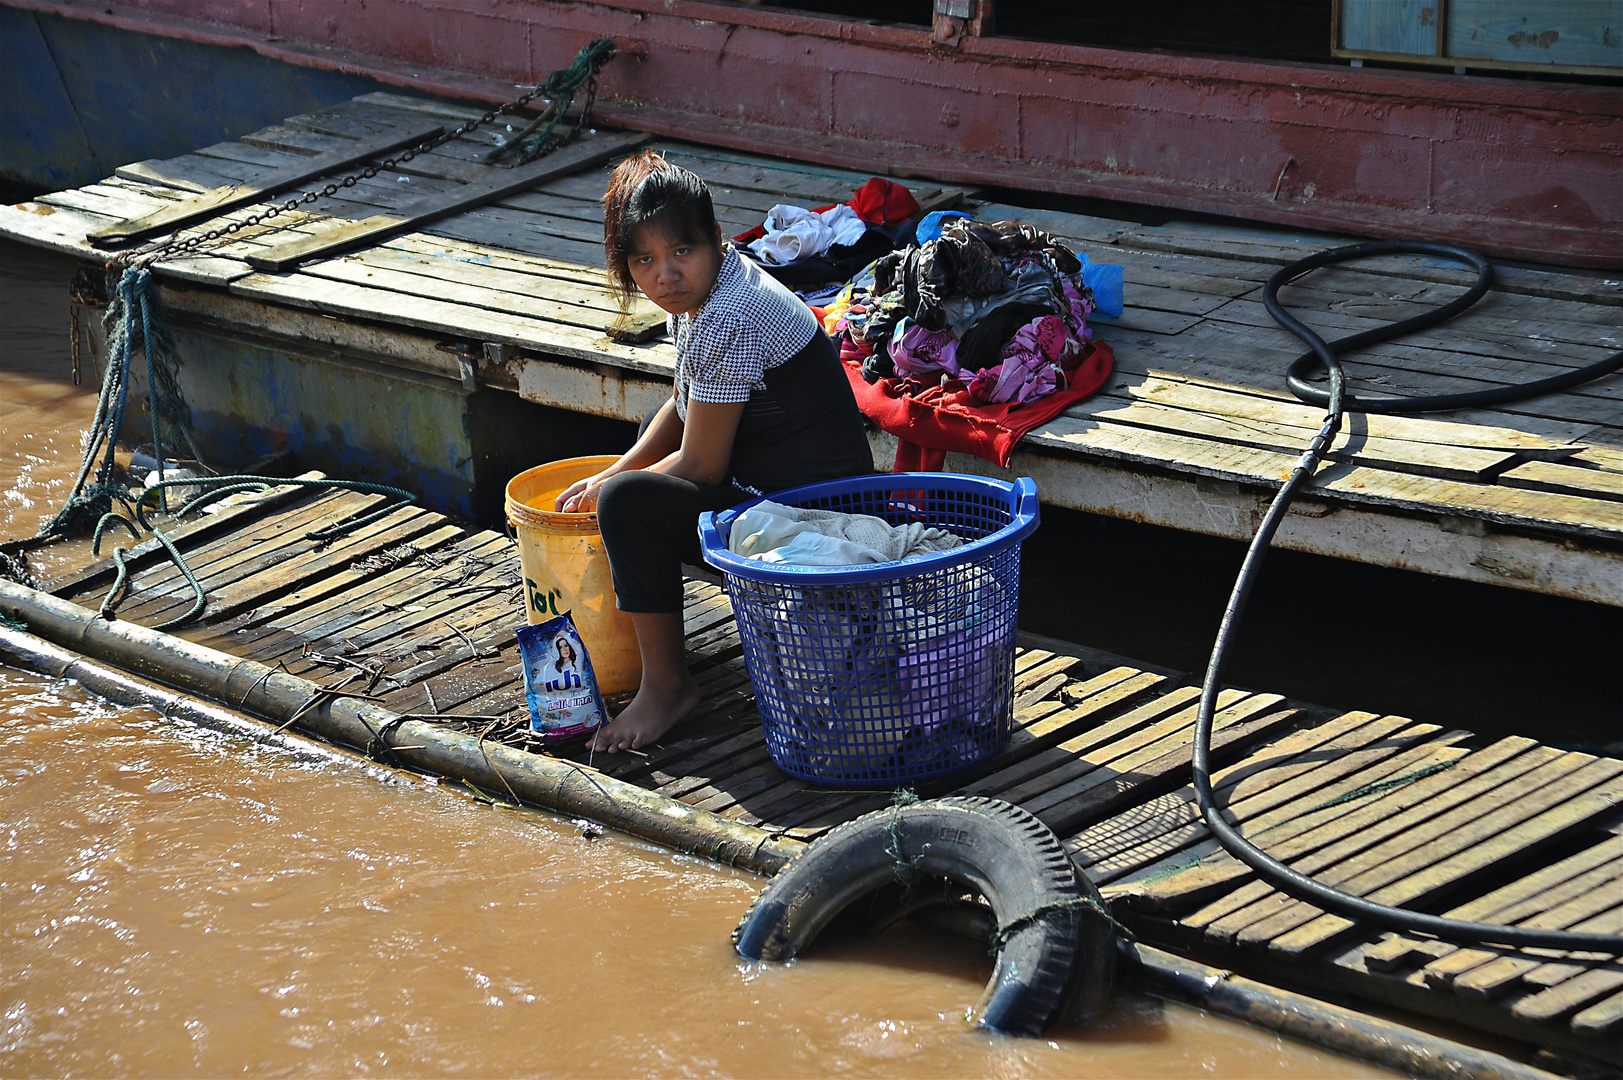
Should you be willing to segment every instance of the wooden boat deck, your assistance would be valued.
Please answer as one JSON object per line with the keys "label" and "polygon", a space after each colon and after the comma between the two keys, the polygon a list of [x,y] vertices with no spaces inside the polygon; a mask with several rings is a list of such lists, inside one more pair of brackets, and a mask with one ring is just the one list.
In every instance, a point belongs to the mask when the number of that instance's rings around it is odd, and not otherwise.
{"label": "wooden boat deck", "polygon": [[[530,737],[514,631],[523,614],[516,547],[502,534],[469,529],[427,510],[405,507],[323,547],[304,534],[378,504],[376,497],[286,487],[229,502],[220,513],[167,527],[206,590],[209,606],[200,623],[174,633],[376,700],[393,711],[426,717],[537,753],[551,753],[767,831],[807,839],[893,800],[889,791],[829,791],[778,772],[767,754],[727,597],[714,582],[695,576],[686,583],[687,658],[705,692],[698,715],[648,751],[589,759],[578,744],[548,750]],[[1274,982],[1395,1005],[1618,1064],[1623,1015],[1623,967],[1615,957],[1453,946],[1358,926],[1274,893],[1218,849],[1200,822],[1187,781],[1197,679],[1077,646],[1023,636],[1016,664],[1014,737],[992,762],[918,792],[984,794],[1023,805],[1050,824],[1138,936]],[[1268,849],[1322,879],[1378,900],[1477,919],[1623,933],[1623,762],[1510,737],[1494,742],[1404,717],[1329,710],[1235,687],[1223,693],[1215,740],[1218,796],[1231,817]],[[118,617],[153,626],[188,609],[192,592],[153,541],[134,550],[130,592]],[[55,594],[95,610],[114,577],[110,563],[87,563],[48,586]]]}
{"label": "wooden boat deck", "polygon": [[[493,136],[482,132],[266,225],[245,229],[207,255],[159,263],[170,312],[218,326],[353,351],[406,370],[511,390],[532,402],[634,420],[668,394],[672,352],[667,340],[610,340],[610,328],[658,334],[656,314],[644,304],[624,324],[603,286],[599,243],[604,169],[592,167],[348,255],[314,261],[290,273],[259,273],[246,261],[340,221],[397,211],[414,199],[490,179],[505,171],[476,160]],[[908,182],[930,204],[959,200],[983,219],[1018,218],[1051,231],[1097,259],[1126,265],[1128,311],[1095,324],[1119,360],[1114,382],[1101,394],[1025,437],[1009,472],[1036,476],[1049,503],[1236,539],[1251,535],[1268,494],[1318,427],[1319,412],[1288,395],[1282,373],[1301,347],[1262,311],[1260,286],[1280,265],[1342,238],[1188,223],[1154,226],[973,200],[976,193],[923,181]],[[1354,417],[1309,497],[1295,507],[1277,542],[1303,551],[1620,605],[1623,601],[1623,373],[1569,391],[1498,408],[1427,417]],[[1623,279],[1524,267],[1503,267],[1494,293],[1465,316],[1436,329],[1365,351],[1355,365],[1354,388],[1404,396],[1458,391],[1532,379],[1593,361],[1623,346]],[[0,210],[0,234],[99,262],[84,233],[222,185],[243,183],[366,137],[478,115],[468,108],[387,94],[372,94],[171,160],[131,163],[99,183]],[[1393,258],[1317,273],[1283,298],[1329,337],[1405,317],[1456,295],[1467,275],[1428,259]],[[724,232],[749,229],[778,201],[820,205],[845,199],[869,174],[664,142],[664,151],[711,182]],[[953,454],[949,469],[998,473],[980,460]],[[877,459],[888,463],[888,437],[875,435]]]}

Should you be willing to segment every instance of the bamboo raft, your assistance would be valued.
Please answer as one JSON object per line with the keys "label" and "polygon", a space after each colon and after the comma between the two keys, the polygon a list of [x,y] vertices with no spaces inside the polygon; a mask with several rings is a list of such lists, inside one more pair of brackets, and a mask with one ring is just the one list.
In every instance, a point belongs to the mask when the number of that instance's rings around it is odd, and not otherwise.
{"label": "bamboo raft", "polygon": [[[693,814],[692,831],[717,833],[716,852],[767,870],[837,824],[892,803],[890,791],[829,791],[779,772],[768,757],[726,592],[696,567],[686,585],[687,658],[705,693],[698,715],[647,751],[590,759],[578,744],[548,749],[531,736],[513,629],[523,616],[516,548],[504,535],[465,527],[429,510],[405,506],[323,547],[304,534],[378,505],[379,497],[287,487],[228,500],[217,513],[166,526],[209,596],[203,620],[180,632],[190,641],[268,665],[260,681],[282,671],[402,715],[477,737],[486,765],[495,746],[511,768],[578,772],[606,799],[642,799],[656,816]],[[1287,986],[1398,1006],[1585,1058],[1623,1064],[1623,966],[1616,957],[1446,945],[1355,925],[1273,892],[1215,847],[1187,788],[1197,679],[1071,644],[1023,635],[1016,662],[1014,737],[991,762],[917,793],[989,795],[1023,805],[1051,825],[1139,939]],[[1269,850],[1324,880],[1378,900],[1472,919],[1623,933],[1623,762],[1509,737],[1486,745],[1470,733],[1394,716],[1329,710],[1234,687],[1223,692],[1214,739],[1217,796],[1231,818]],[[130,592],[118,619],[151,626],[186,610],[193,592],[152,540],[130,552]],[[87,620],[114,579],[114,566],[85,552],[84,564],[46,587]],[[354,742],[393,764],[388,733],[365,728]],[[224,705],[249,708],[254,687],[243,684]],[[576,812],[574,805],[514,792],[514,797]],[[58,644],[83,649],[87,634],[76,632]],[[288,722],[308,731],[318,709]],[[162,682],[161,658],[140,665]]]}
{"label": "bamboo raft", "polygon": [[[430,384],[447,396],[489,390],[576,413],[636,421],[669,394],[673,350],[646,304],[623,321],[602,284],[601,207],[607,165],[648,138],[603,131],[519,171],[480,163],[498,132],[480,131],[302,209],[240,232],[207,254],[157,263],[195,410],[229,414],[228,431],[259,423],[281,434],[336,429],[379,462],[404,459],[451,486],[477,484],[486,449],[450,437],[464,419],[405,397]],[[926,206],[957,204],[983,219],[1016,218],[1050,231],[1096,259],[1126,266],[1127,312],[1094,322],[1119,362],[1106,391],[1024,438],[1008,472],[1037,478],[1048,503],[1236,539],[1249,538],[1270,492],[1320,424],[1319,410],[1289,396],[1282,374],[1301,346],[1263,312],[1261,285],[1281,264],[1349,238],[1174,221],[1158,226],[976,200],[976,192],[923,180],[907,181]],[[1276,541],[1285,548],[1623,606],[1623,373],[1536,400],[1438,417],[1356,416]],[[0,235],[100,263],[106,258],[85,236],[221,189],[252,186],[285,170],[338,178],[391,145],[478,115],[477,109],[391,94],[371,94],[179,157],[127,164],[101,182],[0,209]],[[1464,391],[1551,375],[1623,348],[1623,281],[1612,275],[1505,266],[1485,301],[1448,325],[1360,352],[1350,370],[1352,389],[1407,396]],[[1426,258],[1393,257],[1315,273],[1281,297],[1328,338],[1409,316],[1456,296],[1467,274]],[[842,201],[870,175],[665,141],[654,144],[711,183],[724,233],[748,230],[777,202],[816,206]],[[286,395],[253,388],[293,384],[348,362],[353,371],[290,411]],[[1001,474],[985,461],[953,454],[948,469]],[[296,266],[320,239],[353,242]],[[888,467],[894,443],[875,432],[875,460]],[[507,191],[492,203],[463,208],[471,191]],[[235,222],[286,195],[263,198],[225,216]],[[394,234],[365,238],[379,215],[396,220]],[[398,407],[370,419],[369,403],[392,396]],[[86,326],[97,322],[94,296],[79,296]],[[418,490],[420,476],[377,477]],[[409,432],[399,418],[414,408],[422,414]]]}

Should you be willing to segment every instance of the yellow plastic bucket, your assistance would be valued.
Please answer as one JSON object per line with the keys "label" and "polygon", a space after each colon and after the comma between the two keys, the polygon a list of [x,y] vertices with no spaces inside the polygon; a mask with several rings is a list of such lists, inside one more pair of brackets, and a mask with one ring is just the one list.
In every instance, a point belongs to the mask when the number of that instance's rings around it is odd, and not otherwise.
{"label": "yellow plastic bucket", "polygon": [[631,618],[616,606],[609,561],[599,532],[596,513],[560,513],[553,509],[556,496],[574,482],[597,472],[618,460],[612,455],[570,458],[532,468],[515,476],[506,486],[506,515],[517,536],[528,621],[535,625],[570,611],[587,650],[601,691],[606,697],[638,689],[641,674],[640,655]]}

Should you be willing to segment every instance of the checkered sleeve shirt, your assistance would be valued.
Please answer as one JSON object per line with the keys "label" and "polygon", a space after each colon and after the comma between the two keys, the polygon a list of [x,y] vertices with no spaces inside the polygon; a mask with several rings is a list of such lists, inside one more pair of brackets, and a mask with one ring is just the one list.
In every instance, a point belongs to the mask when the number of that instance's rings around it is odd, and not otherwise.
{"label": "checkered sleeve shirt", "polygon": [[667,322],[676,346],[675,397],[678,414],[685,422],[689,400],[719,404],[747,402],[755,390],[764,390],[763,373],[788,361],[803,349],[819,329],[811,310],[784,286],[728,246],[711,293],[696,314],[671,317]]}

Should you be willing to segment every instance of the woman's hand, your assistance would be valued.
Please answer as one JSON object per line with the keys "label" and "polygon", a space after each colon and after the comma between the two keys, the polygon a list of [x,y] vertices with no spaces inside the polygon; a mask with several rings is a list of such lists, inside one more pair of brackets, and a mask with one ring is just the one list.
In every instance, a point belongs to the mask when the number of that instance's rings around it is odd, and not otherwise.
{"label": "woman's hand", "polygon": [[589,513],[595,511],[599,492],[603,483],[608,479],[608,474],[601,473],[577,481],[562,492],[555,501],[555,510],[564,513]]}

